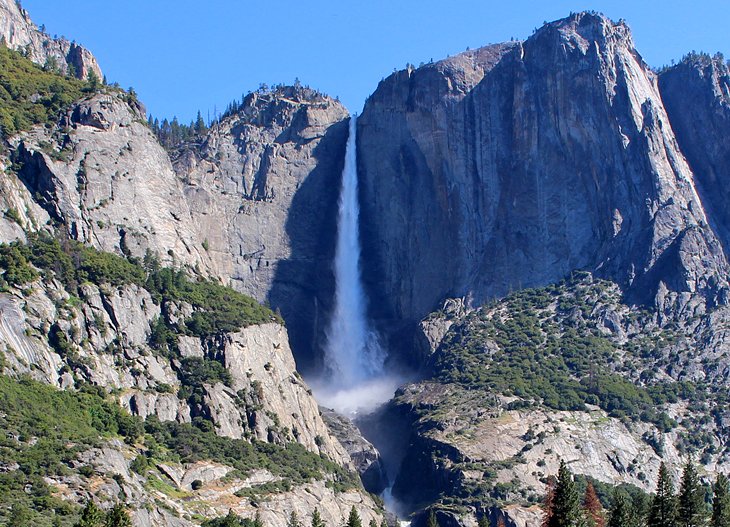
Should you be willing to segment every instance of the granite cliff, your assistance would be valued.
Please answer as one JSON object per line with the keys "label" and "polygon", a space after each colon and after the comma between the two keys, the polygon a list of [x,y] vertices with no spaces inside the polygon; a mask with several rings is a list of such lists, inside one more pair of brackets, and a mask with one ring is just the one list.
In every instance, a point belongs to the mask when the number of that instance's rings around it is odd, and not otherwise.
{"label": "granite cliff", "polygon": [[81,79],[86,79],[91,72],[100,80],[104,77],[94,55],[85,48],[64,38],[51,37],[33,23],[28,12],[16,0],[0,0],[0,38],[8,48],[20,50],[31,60],[40,65],[64,73],[69,73]]}
{"label": "granite cliff", "polygon": [[[306,518],[316,506],[333,526],[355,505],[365,521],[382,519],[382,510],[354,476],[358,470],[370,490],[384,488],[384,465],[405,513],[436,505],[442,525],[471,525],[477,514],[507,515],[510,525],[532,525],[546,476],[565,458],[577,472],[607,484],[627,483],[649,491],[660,459],[675,462],[695,454],[708,475],[728,468],[725,392],[728,384],[728,257],[730,222],[727,196],[730,75],[723,57],[691,54],[675,66],[654,72],[635,49],[628,26],[589,12],[546,24],[527,40],[492,45],[391,75],[380,83],[357,122],[363,264],[371,314],[390,343],[391,359],[417,367],[422,380],[403,387],[389,404],[363,423],[384,457],[346,419],[319,408],[300,372],[317,374],[334,287],[332,269],[339,184],[349,115],[340,102],[303,86],[258,90],[196,139],[166,151],[146,123],[145,109],[133,93],[91,83],[58,116],[2,138],[0,192],[0,284],[0,388],[92,399],[95,408],[123,408],[99,439],[85,440],[41,481],[21,453],[32,452],[39,438],[26,435],[12,413],[0,417],[12,435],[0,474],[20,475],[12,499],[44,491],[75,505],[92,496],[106,506],[126,496],[136,525],[194,525],[230,510],[282,527],[293,510]],[[0,34],[6,45],[51,72],[102,76],[93,56],[78,45],[44,35],[14,1],[0,0]]]}
{"label": "granite cliff", "polygon": [[698,178],[687,163],[662,99],[656,74],[646,65],[635,48],[628,27],[595,14],[583,13],[544,26],[526,41],[487,47],[430,65],[398,72],[384,80],[367,102],[359,122],[363,217],[369,285],[375,299],[375,315],[386,320],[416,321],[438,307],[445,297],[465,297],[476,305],[512,290],[555,282],[574,269],[589,269],[620,284],[632,302],[652,304],[659,288],[666,287],[675,298],[690,296],[708,307],[725,301],[727,259],[697,187]]}

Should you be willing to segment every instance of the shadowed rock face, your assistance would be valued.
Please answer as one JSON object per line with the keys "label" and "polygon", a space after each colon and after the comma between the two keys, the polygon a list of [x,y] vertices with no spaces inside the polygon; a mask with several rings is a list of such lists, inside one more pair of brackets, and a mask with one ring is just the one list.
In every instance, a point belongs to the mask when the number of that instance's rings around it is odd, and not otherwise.
{"label": "shadowed rock face", "polygon": [[671,294],[693,292],[712,305],[726,285],[723,276],[728,264],[695,191],[693,175],[678,146],[658,90],[657,79],[634,48],[628,26],[584,12],[544,26],[525,42],[492,46],[417,69],[398,72],[382,82],[367,102],[359,123],[359,145],[367,283],[375,298],[375,314],[383,319],[417,320],[437,307],[444,297],[466,296],[478,303],[513,290],[558,280],[575,268],[591,269],[622,284],[631,300],[651,303],[662,281]]}
{"label": "shadowed rock face", "polygon": [[724,59],[719,55],[715,57],[689,55],[679,64],[661,73],[659,77],[659,85],[662,97],[679,144],[695,175],[699,191],[725,247],[730,243],[730,184],[730,144],[726,139],[730,134],[730,72]]}
{"label": "shadowed rock face", "polygon": [[334,252],[337,198],[347,136],[347,111],[339,102],[306,88],[288,87],[269,93],[255,93],[248,96],[239,112],[225,119],[207,135],[202,145],[193,145],[178,154],[174,161],[175,169],[186,185],[185,194],[201,239],[206,241],[214,275],[225,277],[236,288],[281,310],[286,322],[300,369],[309,370],[314,362],[313,354],[325,325],[334,288],[331,263]]}

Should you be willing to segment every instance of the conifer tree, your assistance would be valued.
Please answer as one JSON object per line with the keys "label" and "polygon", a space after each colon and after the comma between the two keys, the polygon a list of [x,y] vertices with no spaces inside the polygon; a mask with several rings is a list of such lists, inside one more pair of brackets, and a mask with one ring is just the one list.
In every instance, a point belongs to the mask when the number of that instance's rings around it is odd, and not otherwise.
{"label": "conifer tree", "polygon": [[490,522],[487,514],[482,514],[478,519],[478,527],[490,527]]}
{"label": "conifer tree", "polygon": [[118,503],[109,510],[106,516],[105,527],[132,527],[131,519],[125,507]]}
{"label": "conifer tree", "polygon": [[301,521],[300,523],[297,513],[295,512],[297,511],[292,511],[290,515],[289,519],[287,523],[287,527],[302,527]]}
{"label": "conifer tree", "polygon": [[376,520],[375,519],[371,519],[369,523],[369,527],[378,527],[378,524]]}
{"label": "conifer tree", "polygon": [[428,517],[427,522],[427,527],[439,527],[439,523],[433,510],[431,510]]}
{"label": "conifer tree", "polygon": [[311,526],[312,527],[325,527],[325,524],[321,517],[320,513],[317,508],[315,508],[312,515]]}
{"label": "conifer tree", "polygon": [[348,527],[362,527],[361,519],[357,511],[353,505],[350,512],[346,525]]}
{"label": "conifer tree", "polygon": [[89,500],[83,510],[79,520],[74,527],[103,527],[105,520],[105,516],[103,512],[93,501]]}
{"label": "conifer tree", "polygon": [[625,492],[615,488],[612,498],[612,503],[609,520],[607,527],[638,527],[639,523],[631,501]]}
{"label": "conifer tree", "polygon": [[605,518],[600,500],[599,500],[594,487],[590,481],[588,481],[584,497],[583,505],[586,515],[587,522],[590,527],[605,527]]}
{"label": "conifer tree", "polygon": [[730,491],[727,477],[722,474],[718,474],[716,480],[713,490],[713,506],[711,524],[712,527],[730,527]]}
{"label": "conifer tree", "polygon": [[[385,516],[381,522],[380,527],[389,527],[388,523]],[[395,521],[396,525],[398,524],[397,520],[396,522]]]}
{"label": "conifer tree", "polygon": [[656,490],[656,492],[652,500],[647,523],[647,527],[678,527],[677,520],[677,507],[676,498],[674,494],[674,487],[668,471],[663,461],[660,465]]}
{"label": "conifer tree", "polygon": [[704,499],[704,490],[700,482],[696,468],[692,461],[688,461],[684,468],[680,492],[678,499],[678,514],[680,527],[701,527],[705,525],[707,517],[707,511]]}
{"label": "conifer tree", "polygon": [[572,474],[565,463],[561,461],[552,504],[552,514],[547,524],[547,527],[586,527],[585,517],[582,510],[580,493],[577,488]]}

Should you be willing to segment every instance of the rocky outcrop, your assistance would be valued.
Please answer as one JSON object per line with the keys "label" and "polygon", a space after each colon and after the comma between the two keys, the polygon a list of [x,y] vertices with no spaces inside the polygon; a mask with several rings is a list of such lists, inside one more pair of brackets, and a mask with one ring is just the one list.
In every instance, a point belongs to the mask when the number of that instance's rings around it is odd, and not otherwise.
{"label": "rocky outcrop", "polygon": [[27,11],[21,7],[20,2],[13,0],[0,0],[0,38],[8,47],[21,51],[34,62],[50,69],[54,69],[64,74],[71,73],[81,79],[86,79],[92,71],[100,81],[104,77],[94,56],[85,48],[64,38],[53,38],[37,27],[32,21]]}
{"label": "rocky outcrop", "polygon": [[623,285],[632,301],[652,303],[661,286],[671,294],[689,293],[710,307],[725,300],[727,261],[695,189],[695,177],[682,155],[660,95],[656,77],[634,47],[628,27],[595,14],[583,13],[544,26],[526,41],[490,47],[437,63],[396,73],[384,80],[368,100],[358,125],[365,269],[377,316],[387,320],[411,320],[413,325],[447,297],[465,297],[475,304],[524,287],[555,282],[575,268],[593,269]]}
{"label": "rocky outcrop", "polygon": [[[163,262],[205,267],[207,258],[183,193],[183,186],[176,176],[166,153],[147,126],[143,108],[123,92],[109,91],[80,102],[71,108],[55,129],[36,128],[11,139],[18,178],[38,205],[28,206],[25,193],[15,198],[24,214],[40,205],[45,211],[45,216],[55,221],[71,239],[86,243],[104,251],[143,257],[148,250],[158,255]],[[43,225],[36,220],[36,229]]]}
{"label": "rocky outcrop", "polygon": [[[155,415],[162,421],[190,422],[191,409],[187,402],[176,395],[182,385],[177,359],[160,354],[148,345],[152,324],[160,315],[160,308],[146,290],[134,285],[117,288],[87,284],[82,286],[80,304],[76,305],[67,292],[56,283],[45,284],[39,281],[32,288],[0,294],[0,339],[7,373],[26,374],[60,387],[73,387],[79,380],[120,391],[119,402],[133,414],[144,417]],[[198,338],[188,344],[188,348],[198,347],[193,356],[222,361],[231,377],[230,387],[218,382],[206,384],[203,411],[213,422],[219,435],[280,443],[293,441],[344,466],[351,466],[350,457],[324,423],[313,395],[296,370],[286,331],[282,326],[273,323],[246,327],[237,333],[225,334],[217,342]],[[65,349],[54,348],[49,342],[48,333],[61,331],[69,345]]]}
{"label": "rocky outcrop", "polygon": [[300,369],[310,370],[315,362],[312,352],[321,336],[333,291],[332,260],[336,227],[336,206],[347,131],[347,111],[339,102],[304,87],[284,87],[276,90],[252,93],[245,98],[238,112],[224,119],[209,132],[200,145],[190,145],[175,155],[174,167],[186,185],[185,195],[191,211],[193,223],[200,228],[200,239],[205,240],[214,275],[225,277],[236,288],[280,310],[286,322]]}
{"label": "rocky outcrop", "polygon": [[242,489],[250,491],[259,485],[277,480],[265,470],[253,471],[244,478],[239,473],[231,477],[232,468],[223,464],[204,461],[189,464],[163,463],[135,472],[130,467],[131,462],[141,454],[138,448],[113,440],[102,446],[91,449],[81,454],[74,469],[85,467],[93,476],[81,477],[74,472],[48,479],[55,487],[62,490],[65,498],[79,501],[93,494],[97,502],[104,508],[110,507],[121,495],[125,496],[126,505],[131,508],[133,523],[136,527],[154,527],[161,526],[192,527],[200,524],[200,518],[213,518],[226,515],[231,510],[242,517],[251,518],[258,514],[264,523],[273,527],[285,527],[292,511],[296,512],[302,521],[307,521],[316,507],[322,518],[328,525],[337,525],[344,522],[353,505],[365,522],[382,520],[377,506],[369,496],[356,491],[337,493],[322,482],[311,482],[280,493],[254,492],[238,497],[234,494]]}
{"label": "rocky outcrop", "polygon": [[379,451],[374,447],[372,443],[363,437],[362,433],[352,421],[330,409],[322,408],[322,416],[329,429],[347,452],[360,476],[364,486],[370,493],[379,494],[387,487],[388,480],[384,464]]}

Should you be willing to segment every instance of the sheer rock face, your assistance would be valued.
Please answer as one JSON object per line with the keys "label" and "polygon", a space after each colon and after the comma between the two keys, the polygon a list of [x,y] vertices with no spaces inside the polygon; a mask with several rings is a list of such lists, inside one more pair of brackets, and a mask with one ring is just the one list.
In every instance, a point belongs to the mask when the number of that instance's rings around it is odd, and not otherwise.
{"label": "sheer rock face", "polygon": [[658,80],[661,94],[679,144],[694,173],[702,199],[726,249],[730,241],[730,144],[726,139],[730,134],[730,72],[724,59],[719,55],[715,57],[690,55],[679,64],[661,73]]}
{"label": "sheer rock face", "polygon": [[416,321],[432,310],[446,297],[466,297],[476,303],[525,287],[557,281],[573,269],[587,268],[620,282],[634,301],[651,302],[662,286],[673,299],[686,292],[708,305],[724,301],[728,263],[694,187],[695,179],[679,148],[659,92],[656,77],[635,51],[628,26],[585,12],[541,27],[528,41],[490,47],[417,69],[398,72],[382,82],[368,101],[359,122],[359,155],[367,277],[378,317]]}
{"label": "sheer rock face", "polygon": [[21,8],[16,0],[0,0],[0,37],[9,48],[19,50],[27,54],[28,58],[41,66],[54,67],[63,74],[68,73],[70,67],[77,78],[86,79],[92,71],[100,81],[104,76],[94,56],[85,48],[64,38],[54,38],[40,30],[32,21],[27,11]]}
{"label": "sheer rock face", "polygon": [[[305,88],[289,87],[266,93],[254,93],[246,97],[240,110],[210,131],[200,146],[190,145],[175,156],[174,167],[186,185],[185,195],[190,207],[193,222],[200,230],[200,238],[205,240],[212,263],[212,273],[230,280],[234,287],[281,310],[286,321],[294,350],[312,350],[321,336],[333,290],[332,260],[336,227],[336,207],[347,132],[347,110],[336,101]],[[296,356],[300,367],[306,369],[311,366],[312,356]]]}
{"label": "sheer rock face", "polygon": [[[184,195],[183,186],[174,173],[169,157],[146,125],[143,108],[120,93],[99,94],[80,102],[70,109],[55,129],[36,128],[11,139],[20,182],[38,205],[43,208],[45,217],[56,221],[70,238],[89,244],[101,250],[143,257],[148,250],[158,254],[164,262],[205,266],[208,260]],[[26,210],[26,194],[18,190],[15,200],[20,203],[18,210]]]}

